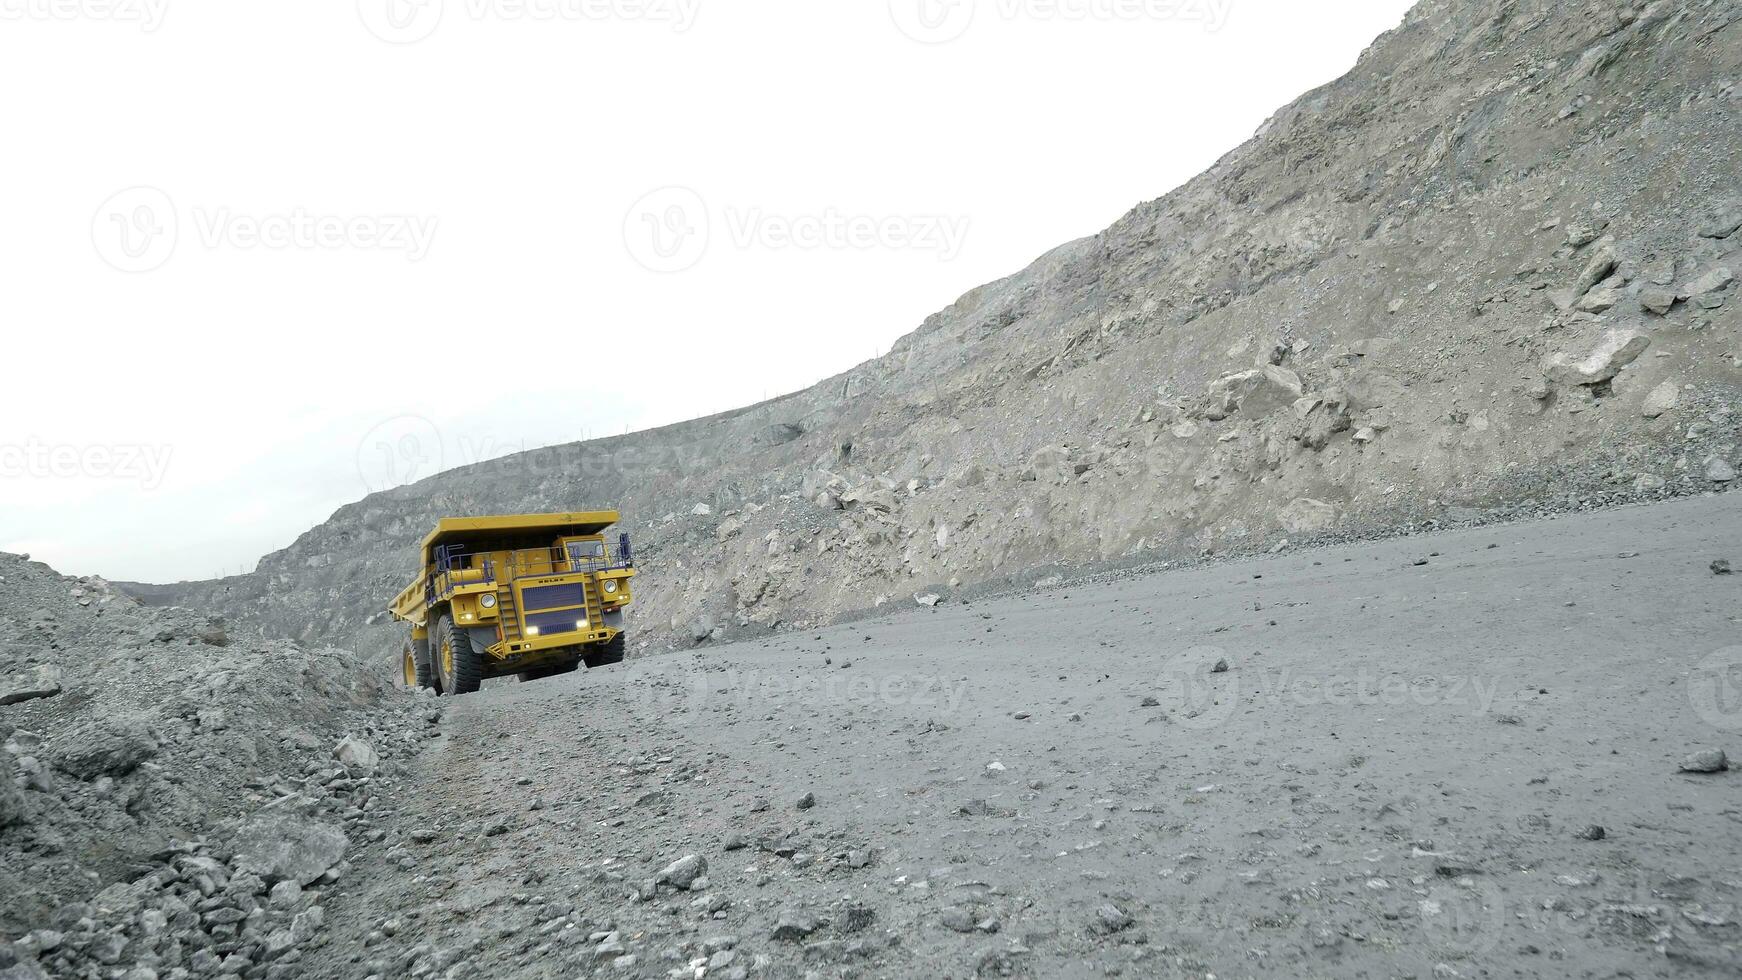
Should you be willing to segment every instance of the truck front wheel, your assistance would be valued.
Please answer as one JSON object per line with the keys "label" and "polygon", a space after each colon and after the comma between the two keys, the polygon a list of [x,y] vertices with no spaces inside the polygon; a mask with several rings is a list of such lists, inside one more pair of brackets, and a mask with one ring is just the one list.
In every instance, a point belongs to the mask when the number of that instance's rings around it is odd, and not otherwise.
{"label": "truck front wheel", "polygon": [[480,689],[483,673],[483,655],[474,646],[469,633],[456,627],[449,616],[442,615],[431,632],[432,651],[437,673],[441,680],[443,692],[450,696],[474,693]]}
{"label": "truck front wheel", "polygon": [[620,632],[608,643],[587,648],[583,659],[588,670],[622,663],[625,659],[626,633]]}

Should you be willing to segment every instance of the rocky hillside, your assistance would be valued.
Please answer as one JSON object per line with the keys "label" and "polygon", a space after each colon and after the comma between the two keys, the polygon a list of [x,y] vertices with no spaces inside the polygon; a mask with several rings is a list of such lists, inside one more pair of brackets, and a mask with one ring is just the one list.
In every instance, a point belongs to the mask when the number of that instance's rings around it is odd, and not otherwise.
{"label": "rocky hillside", "polygon": [[273,634],[379,650],[398,634],[378,611],[415,568],[413,543],[440,515],[620,506],[645,563],[636,628],[640,646],[695,643],[725,631],[814,622],[882,603],[1076,565],[1264,548],[1314,535],[1366,533],[1517,508],[1552,509],[1708,491],[1735,479],[1742,366],[1735,275],[1742,267],[1742,88],[1742,5],[1734,0],[1425,0],[1341,79],[1294,101],[1204,175],[1129,214],[1098,236],[1060,247],[1013,277],[972,290],[877,359],[806,391],[722,416],[475,465],[356,502],[238,579],[137,590],[150,600],[213,609]]}
{"label": "rocky hillside", "polygon": [[370,838],[375,793],[383,777],[425,742],[429,712],[413,694],[395,692],[385,670],[344,651],[233,637],[220,622],[181,608],[147,609],[98,578],[68,579],[23,556],[0,553],[0,977],[16,980],[62,977],[291,976],[305,946],[322,932],[321,894],[342,875],[347,848]]}

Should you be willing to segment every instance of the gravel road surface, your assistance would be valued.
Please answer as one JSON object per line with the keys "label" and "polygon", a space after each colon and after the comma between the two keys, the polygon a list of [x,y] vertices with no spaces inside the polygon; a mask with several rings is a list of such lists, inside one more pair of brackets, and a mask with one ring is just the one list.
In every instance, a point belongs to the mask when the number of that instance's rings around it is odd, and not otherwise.
{"label": "gravel road surface", "polygon": [[1733,975],[1742,967],[1742,774],[1683,770],[1701,750],[1742,751],[1742,578],[1714,572],[1714,561],[1742,562],[1742,497],[1730,495],[1546,521],[1294,553],[966,604],[906,608],[883,618],[494,690],[452,702],[436,737],[380,818],[389,836],[362,849],[331,902],[335,926],[308,966],[313,976],[788,976],[1571,977]]}

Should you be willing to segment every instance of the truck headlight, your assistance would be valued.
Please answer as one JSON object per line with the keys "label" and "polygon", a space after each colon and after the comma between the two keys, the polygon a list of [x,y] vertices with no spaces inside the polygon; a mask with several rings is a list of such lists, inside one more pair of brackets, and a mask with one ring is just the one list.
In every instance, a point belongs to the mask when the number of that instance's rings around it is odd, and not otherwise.
{"label": "truck headlight", "polygon": [[493,594],[487,594],[481,596],[480,601],[480,605],[484,608],[488,609],[493,608],[497,605],[497,597]]}
{"label": "truck headlight", "polygon": [[535,626],[528,626],[526,629],[526,635],[530,637],[535,637],[539,635],[539,628]]}
{"label": "truck headlight", "polygon": [[605,593],[609,594],[613,594],[617,593],[619,589],[619,585],[617,579],[609,579],[604,584],[603,588]]}
{"label": "truck headlight", "polygon": [[583,631],[587,630],[589,625],[588,621],[583,619],[576,622],[576,629],[579,631]]}

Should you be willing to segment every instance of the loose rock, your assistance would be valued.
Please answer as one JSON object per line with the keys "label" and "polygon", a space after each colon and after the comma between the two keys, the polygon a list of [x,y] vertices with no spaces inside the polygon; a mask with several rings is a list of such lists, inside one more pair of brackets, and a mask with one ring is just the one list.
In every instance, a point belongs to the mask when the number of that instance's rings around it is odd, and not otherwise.
{"label": "loose rock", "polygon": [[1706,749],[1690,754],[1681,761],[1680,768],[1683,772],[1708,774],[1726,771],[1729,767],[1726,753],[1719,749]]}
{"label": "loose rock", "polygon": [[1108,935],[1122,931],[1133,925],[1133,918],[1115,905],[1106,904],[1097,908],[1090,923],[1090,931],[1099,935]]}
{"label": "loose rock", "polygon": [[802,912],[789,910],[781,912],[770,937],[778,941],[797,942],[814,933],[819,927],[818,920],[813,916]]}
{"label": "loose rock", "polygon": [[334,757],[350,771],[366,774],[373,773],[379,764],[379,756],[375,749],[366,741],[348,736],[334,749]]}
{"label": "loose rock", "polygon": [[56,767],[80,779],[91,781],[103,776],[116,777],[125,776],[158,752],[159,745],[143,721],[127,716],[110,716],[91,720],[53,738],[50,742],[51,756]]}
{"label": "loose rock", "polygon": [[1642,414],[1645,418],[1654,419],[1676,409],[1680,401],[1680,387],[1673,382],[1664,382],[1654,388],[1647,396],[1642,407]]}
{"label": "loose rock", "polygon": [[1606,333],[1588,353],[1580,354],[1564,352],[1552,354],[1544,361],[1543,372],[1552,381],[1560,384],[1593,385],[1612,379],[1626,366],[1636,360],[1650,345],[1650,338],[1643,333],[1627,330],[1611,330]]}
{"label": "loose rock", "polygon": [[336,827],[288,814],[264,812],[249,820],[240,830],[236,858],[237,867],[271,880],[291,880],[306,886],[325,874],[343,858],[349,843],[344,831]]}
{"label": "loose rock", "polygon": [[688,890],[696,880],[705,874],[708,866],[706,859],[698,855],[690,854],[680,858],[663,868],[655,878],[658,883],[670,884],[680,889]]}
{"label": "loose rock", "polygon": [[52,697],[61,693],[64,674],[57,666],[39,665],[28,672],[0,678],[0,707],[32,700]]}

